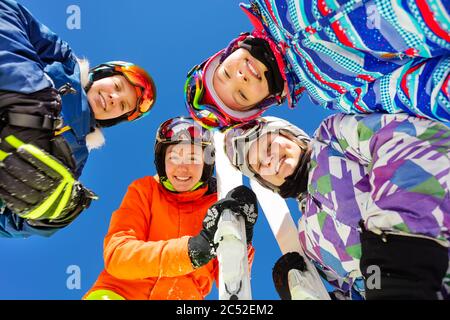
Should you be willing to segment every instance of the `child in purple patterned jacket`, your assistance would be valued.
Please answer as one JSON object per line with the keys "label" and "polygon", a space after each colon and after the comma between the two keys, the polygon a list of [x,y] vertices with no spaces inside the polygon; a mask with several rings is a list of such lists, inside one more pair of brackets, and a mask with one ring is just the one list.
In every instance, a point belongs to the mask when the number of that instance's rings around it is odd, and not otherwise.
{"label": "child in purple patterned jacket", "polygon": [[[368,299],[438,299],[450,283],[448,271],[449,261],[450,225],[450,129],[441,123],[402,114],[387,114],[375,113],[368,115],[354,115],[336,114],[323,121],[312,139],[300,129],[282,119],[268,117],[244,124],[228,131],[225,138],[226,152],[233,165],[244,174],[284,197],[298,199],[302,216],[299,221],[299,238],[306,255],[316,266],[321,274],[336,289],[335,296],[350,296],[355,290]],[[282,298],[290,298],[288,275],[290,268],[305,273],[305,266],[298,254],[289,253],[278,261],[274,269],[274,282]]]}

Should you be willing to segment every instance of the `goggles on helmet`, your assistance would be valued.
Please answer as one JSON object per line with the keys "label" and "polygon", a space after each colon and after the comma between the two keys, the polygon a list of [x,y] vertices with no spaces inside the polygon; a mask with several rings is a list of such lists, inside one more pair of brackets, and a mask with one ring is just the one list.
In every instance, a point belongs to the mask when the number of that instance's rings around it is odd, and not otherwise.
{"label": "goggles on helmet", "polygon": [[176,143],[184,141],[196,144],[203,145],[212,144],[212,134],[210,131],[206,130],[189,118],[178,117],[176,118],[170,119],[161,124],[157,133],[157,138],[156,136],[157,143]]}
{"label": "goggles on helmet", "polygon": [[101,64],[91,70],[94,77],[101,77],[114,75],[116,74],[124,76],[127,80],[130,83],[134,86],[138,98],[135,109],[129,112],[126,116],[128,121],[135,120],[144,116],[148,113],[154,104],[156,97],[156,87],[150,75],[142,68],[132,63],[121,61],[113,61]]}
{"label": "goggles on helmet", "polygon": [[189,72],[184,88],[185,94],[185,102],[189,112],[192,117],[205,128],[211,130],[218,129],[229,126],[235,123],[231,118],[222,113],[214,106],[200,102],[203,97],[205,90],[203,83],[202,68],[203,70],[204,62],[202,65],[196,66],[193,70]]}
{"label": "goggles on helmet", "polygon": [[151,109],[155,101],[156,92],[155,87],[153,81],[146,71],[139,67],[133,64],[123,66],[115,65],[115,71],[121,72],[126,79],[134,86],[138,97],[138,99],[135,110],[129,113],[128,116],[128,121],[134,120],[143,116]]}

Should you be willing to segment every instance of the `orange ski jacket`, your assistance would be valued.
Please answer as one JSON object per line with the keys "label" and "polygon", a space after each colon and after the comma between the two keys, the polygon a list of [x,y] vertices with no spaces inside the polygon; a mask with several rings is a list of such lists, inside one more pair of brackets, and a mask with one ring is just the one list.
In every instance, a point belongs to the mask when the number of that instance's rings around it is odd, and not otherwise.
{"label": "orange ski jacket", "polygon": [[[211,290],[214,279],[218,281],[218,261],[214,259],[204,266],[194,270],[188,254],[188,238],[200,232],[203,220],[209,207],[217,201],[217,193],[208,189],[208,185],[192,192],[174,193],[170,192],[161,185],[156,177],[145,177],[135,181],[130,185],[119,209],[114,212],[111,219],[109,230],[104,241],[104,258],[105,268],[101,273],[94,285],[85,296],[94,291],[104,289],[113,291],[127,299],[190,300],[203,299]],[[249,250],[249,269],[253,260],[254,250],[250,245]]]}

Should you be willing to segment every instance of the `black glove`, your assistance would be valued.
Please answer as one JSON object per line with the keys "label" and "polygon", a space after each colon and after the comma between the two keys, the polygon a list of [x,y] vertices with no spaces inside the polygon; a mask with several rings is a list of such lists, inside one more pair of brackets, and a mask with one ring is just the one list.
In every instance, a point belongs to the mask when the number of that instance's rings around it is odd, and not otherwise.
{"label": "black glove", "polygon": [[302,272],[308,269],[302,256],[297,252],[289,252],[280,257],[274,266],[272,273],[273,281],[276,289],[279,295],[282,300],[292,300],[291,295],[289,287],[288,278],[288,274],[291,269],[296,269]]}
{"label": "black glove", "polygon": [[214,236],[217,230],[219,218],[225,209],[238,208],[238,204],[233,200],[225,198],[212,205],[208,210],[203,222],[203,228],[198,235],[190,238],[188,242],[188,250],[192,265],[196,268],[203,266],[216,256],[216,252],[217,244],[214,243]]}
{"label": "black glove", "polygon": [[241,214],[244,218],[245,222],[246,233],[247,243],[251,243],[253,236],[253,229],[258,217],[258,211],[257,198],[255,194],[252,190],[245,186],[241,185],[233,189],[227,194],[226,198],[235,200],[237,203],[237,207],[235,206],[228,208],[233,212]]}
{"label": "black glove", "polygon": [[95,194],[85,188],[74,178],[72,173],[57,159],[48,153],[33,145],[25,143],[13,136],[8,136],[0,142],[0,197],[11,211],[24,219],[39,220],[51,220],[67,222],[67,217],[71,216],[88,206],[91,200],[96,198]]}
{"label": "black glove", "polygon": [[203,223],[203,228],[198,236],[190,238],[188,244],[189,254],[192,263],[194,267],[199,267],[207,263],[216,256],[216,252],[217,244],[214,243],[214,236],[217,230],[219,219],[223,211],[227,209],[237,214],[241,214],[244,218],[246,230],[247,243],[252,242],[253,232],[253,228],[258,216],[256,196],[250,189],[244,186],[239,186],[230,191],[225,198],[212,205],[208,211]]}

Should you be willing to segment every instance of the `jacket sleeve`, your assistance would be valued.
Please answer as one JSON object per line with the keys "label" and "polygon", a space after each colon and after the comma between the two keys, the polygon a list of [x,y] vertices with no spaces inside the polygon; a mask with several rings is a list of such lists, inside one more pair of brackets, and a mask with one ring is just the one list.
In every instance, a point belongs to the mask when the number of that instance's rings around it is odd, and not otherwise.
{"label": "jacket sleeve", "polygon": [[[443,124],[402,114],[343,115],[339,114],[325,120],[316,133],[317,139],[327,145],[331,145],[337,154],[361,165],[367,169],[368,183],[361,181],[354,181],[355,189],[370,193],[370,198],[355,199],[363,204],[360,206],[366,229],[378,233],[382,230],[424,235],[432,238],[448,241],[450,202],[449,188],[450,178],[450,129]],[[331,162],[334,155],[329,155]],[[359,197],[356,190],[355,197]]]}
{"label": "jacket sleeve", "polygon": [[35,228],[28,224],[26,220],[20,217],[13,213],[7,208],[1,205],[1,198],[0,200],[0,237],[11,238],[27,238],[33,235],[37,235],[45,237],[50,237],[61,228]]}
{"label": "jacket sleeve", "polygon": [[151,217],[150,207],[152,199],[149,197],[152,193],[148,185],[142,186],[137,181],[130,186],[119,209],[113,213],[109,230],[104,242],[104,261],[107,272],[117,278],[131,280],[153,277],[174,277],[188,274],[194,271],[188,253],[188,236],[164,241],[146,241]]}
{"label": "jacket sleeve", "polygon": [[363,295],[364,287],[364,281],[362,277],[358,278],[343,278],[341,277],[333,271],[324,266],[317,266],[316,264],[316,269],[324,282],[332,300],[361,300]]}
{"label": "jacket sleeve", "polygon": [[66,66],[69,70],[73,70],[76,63],[76,58],[67,42],[63,41],[58,35],[53,32],[46,26],[38,21],[26,8],[19,4],[18,5],[28,28],[29,39],[40,59],[46,64],[51,64],[54,62],[60,62]]}
{"label": "jacket sleeve", "polygon": [[417,58],[401,67],[391,73],[386,75],[367,85],[367,88],[361,87],[362,92],[369,90],[372,91],[370,96],[379,97],[376,101],[367,101],[369,110],[377,111],[377,104],[381,104],[383,110],[388,110],[389,113],[406,112],[420,116],[444,121],[448,121],[450,78],[450,57],[446,56],[427,59]]}

